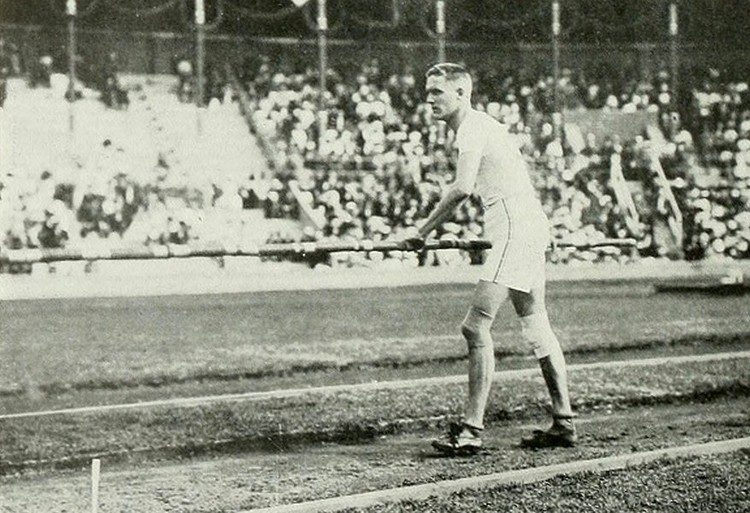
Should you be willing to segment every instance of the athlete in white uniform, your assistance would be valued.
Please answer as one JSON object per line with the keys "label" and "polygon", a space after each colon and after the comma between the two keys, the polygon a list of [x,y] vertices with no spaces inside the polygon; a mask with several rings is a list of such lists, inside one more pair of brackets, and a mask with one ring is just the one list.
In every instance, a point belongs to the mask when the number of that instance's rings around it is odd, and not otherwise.
{"label": "athlete in white uniform", "polygon": [[435,118],[444,121],[455,131],[458,159],[456,179],[414,237],[404,242],[411,249],[419,249],[433,230],[452,217],[454,210],[475,192],[480,196],[485,210],[485,236],[493,245],[484,265],[467,314],[462,324],[462,333],[467,342],[469,362],[469,391],[462,422],[452,425],[446,438],[434,441],[433,446],[441,452],[453,454],[474,454],[482,449],[481,432],[484,426],[484,415],[495,367],[494,349],[490,330],[499,307],[509,297],[520,319],[523,336],[529,343],[539,361],[552,403],[553,424],[548,430],[536,430],[531,437],[523,439],[522,445],[529,447],[573,446],[577,439],[568,392],[565,360],[559,343],[549,324],[545,303],[545,251],[549,241],[548,222],[530,180],[527,165],[514,139],[501,124],[486,114],[471,108],[472,78],[461,65],[443,63],[431,67],[426,74],[426,94]]}
{"label": "athlete in white uniform", "polygon": [[[526,163],[514,139],[500,123],[485,113],[470,109],[456,131],[456,145],[460,155],[481,155],[478,167],[472,170],[475,177],[475,191],[483,202],[485,223],[484,232],[486,238],[494,243],[483,269],[481,279],[528,293],[535,286],[542,285],[544,280],[545,250],[549,243],[548,221],[530,181]],[[466,180],[471,180],[471,175],[467,173]]]}

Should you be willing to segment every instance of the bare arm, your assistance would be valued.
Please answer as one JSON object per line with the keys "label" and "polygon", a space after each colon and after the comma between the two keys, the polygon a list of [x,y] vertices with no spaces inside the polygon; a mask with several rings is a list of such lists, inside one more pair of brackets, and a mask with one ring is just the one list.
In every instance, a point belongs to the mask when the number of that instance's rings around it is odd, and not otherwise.
{"label": "bare arm", "polygon": [[469,195],[451,186],[427,219],[425,223],[418,231],[418,237],[425,239],[430,233],[452,217],[455,209],[465,202]]}
{"label": "bare arm", "polygon": [[436,207],[427,219],[422,227],[418,231],[419,237],[424,239],[435,229],[451,218],[456,208],[465,202],[473,191],[481,160],[481,152],[471,152],[459,155],[457,170],[456,179],[450,186]]}

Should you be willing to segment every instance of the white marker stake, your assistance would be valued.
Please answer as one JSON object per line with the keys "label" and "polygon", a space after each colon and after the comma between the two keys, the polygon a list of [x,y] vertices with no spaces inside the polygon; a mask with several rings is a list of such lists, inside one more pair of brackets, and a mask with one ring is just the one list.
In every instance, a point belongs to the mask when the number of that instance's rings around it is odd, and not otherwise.
{"label": "white marker stake", "polygon": [[99,497],[100,465],[100,459],[92,459],[91,472],[92,477],[91,488],[91,507],[92,513],[98,513]]}

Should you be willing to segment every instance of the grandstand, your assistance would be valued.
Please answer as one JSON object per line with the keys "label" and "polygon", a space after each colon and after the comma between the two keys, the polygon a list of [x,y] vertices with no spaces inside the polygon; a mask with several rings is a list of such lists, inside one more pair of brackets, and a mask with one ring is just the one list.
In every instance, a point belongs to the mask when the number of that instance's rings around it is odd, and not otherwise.
{"label": "grandstand", "polygon": [[[747,497],[725,476],[747,474],[748,321],[745,283],[750,266],[750,62],[746,30],[750,1],[422,0],[0,0],[0,511],[44,511],[80,510],[90,461],[102,459],[112,487],[103,491],[102,510],[153,511],[402,511],[524,509],[518,491],[532,508],[565,509],[565,499],[539,499],[572,483],[582,490],[568,510],[582,509],[600,484],[621,472],[636,499],[614,495],[601,511],[656,510],[673,503],[709,512],[717,494],[700,486],[661,486],[696,474],[725,490],[719,509],[743,511]],[[445,425],[458,408],[466,354],[455,327],[486,249],[482,203],[474,195],[439,229],[425,251],[408,251],[402,241],[436,206],[456,174],[455,132],[433,119],[424,91],[426,66],[444,60],[463,63],[474,77],[473,107],[497,119],[520,143],[554,240],[547,253],[551,315],[560,320],[561,342],[571,360],[574,407],[583,418],[583,444],[572,452],[527,453],[508,443],[548,408],[534,387],[537,379],[508,319],[501,315],[493,328],[499,369],[486,434],[501,449],[471,463],[444,461],[422,454],[423,437]]]}
{"label": "grandstand", "polygon": [[[622,57],[629,66],[608,73],[604,64],[578,58],[575,67],[560,67],[560,38],[586,40],[585,23],[619,14],[604,10],[583,16],[560,34],[554,33],[555,67],[544,70],[532,59],[523,59],[525,66],[509,74],[507,61],[487,60],[484,65],[470,61],[478,80],[477,107],[491,113],[524,138],[555,236],[584,242],[599,238],[637,236],[640,255],[700,258],[716,255],[747,257],[746,183],[748,120],[746,82],[731,80],[712,67],[705,76],[678,82],[676,58],[695,67],[700,52],[672,52],[672,69],[659,67],[658,56],[634,68],[630,57]],[[140,43],[115,46],[129,68],[162,71],[168,62],[178,79],[177,94],[158,89],[153,77],[148,88],[114,76],[117,87],[154,105],[173,106],[181,114],[158,121],[160,126],[190,128],[219,118],[176,108],[195,92],[199,103],[239,102],[267,162],[252,156],[253,167],[270,166],[274,171],[257,180],[253,169],[240,178],[237,168],[209,173],[232,190],[221,201],[239,193],[245,207],[263,202],[264,217],[300,219],[300,227],[277,230],[274,240],[319,239],[327,237],[380,238],[409,225],[431,208],[451,170],[449,134],[437,133],[420,112],[419,59],[402,53],[399,59],[382,59],[383,43],[374,42],[374,56],[355,63],[362,44],[350,39],[335,43],[343,58],[330,57],[325,74],[289,55],[292,45],[267,37],[248,42],[248,48],[255,46],[252,60],[226,49],[236,28],[229,19],[273,19],[293,21],[300,15],[309,26],[311,6],[254,13],[229,2],[208,6],[215,19],[197,32],[226,32],[209,40],[204,80],[195,81],[189,53],[173,51],[181,36],[159,37],[145,54]],[[28,95],[11,94],[5,117],[14,152],[11,164],[39,175],[40,162],[20,162],[16,155],[31,155],[31,141],[72,154],[43,156],[57,162],[96,152],[97,143],[85,132],[107,139],[105,127],[128,126],[144,140],[129,140],[144,161],[132,166],[146,169],[165,152],[194,151],[180,157],[200,169],[215,166],[220,146],[211,141],[225,140],[227,130],[237,131],[236,119],[205,127],[206,136],[179,137],[186,149],[168,148],[147,135],[137,111],[152,112],[152,106],[134,105],[118,116],[85,97],[71,110],[61,101],[36,102],[44,92],[34,88]],[[113,49],[118,32],[101,32],[114,18],[145,17],[157,23],[171,7],[167,1],[157,9],[137,5],[110,10],[87,4],[71,18],[90,25],[77,34],[79,48],[91,47],[91,37],[102,38]],[[43,247],[78,244],[82,232],[98,231],[81,226],[61,228],[38,212],[35,219],[16,220],[34,233],[21,234],[4,227],[6,247]],[[114,214],[133,218],[111,231],[143,245],[155,240],[183,243],[203,238],[182,212],[167,217],[173,225],[149,236],[137,235],[139,225],[148,225],[147,203]],[[45,41],[55,34],[40,27],[4,26],[4,38],[15,38],[9,72],[38,74]],[[101,49],[77,59],[81,93],[105,96],[92,77],[115,70],[119,62],[101,65]],[[403,16],[418,16],[394,1],[391,22],[365,22],[356,8],[345,14],[358,22],[346,29],[340,19],[326,33],[355,32],[357,23],[384,32],[405,26]],[[481,211],[475,202],[462,211],[444,236],[481,237]],[[63,135],[65,111],[76,111],[80,121],[73,146],[47,138],[50,131]],[[545,17],[542,4],[493,27],[500,32],[521,23],[538,26]],[[64,69],[60,53],[51,58],[51,97],[60,97],[66,78],[52,71]],[[422,38],[436,38],[438,53],[445,52],[445,37],[429,28],[430,11],[424,13]],[[458,15],[455,9],[448,12],[453,37],[470,22],[471,14]],[[183,194],[207,196],[205,178],[194,175]],[[574,258],[610,260],[620,258],[618,252],[578,252]],[[653,22],[654,6],[632,19],[631,30]],[[91,218],[82,202],[67,205],[66,217]],[[37,109],[45,114],[44,130],[26,121]],[[45,180],[60,188],[71,188],[69,176]],[[728,186],[736,191],[723,206],[722,194],[711,190]],[[400,47],[428,52],[431,45],[417,41]],[[224,145],[239,154],[222,160],[247,161],[236,144]],[[690,23],[680,42],[699,37]],[[566,119],[565,132],[557,132],[556,111]],[[552,261],[567,261],[573,253],[552,253]],[[608,44],[621,41],[621,32],[611,29]],[[37,14],[16,12],[19,20],[32,21]],[[171,203],[178,210],[190,201],[187,197]],[[179,60],[188,67],[185,76],[177,69]],[[11,89],[20,92],[21,84],[11,79]],[[669,175],[659,179],[663,160]],[[144,41],[148,34],[138,33],[133,41]],[[463,40],[450,50],[461,53]],[[719,214],[704,221],[705,211]],[[254,146],[250,135],[243,145]],[[216,233],[211,222],[205,232]],[[270,236],[259,230],[255,238]],[[141,187],[153,186],[138,178]]]}
{"label": "grandstand", "polygon": [[[93,4],[80,6],[77,61],[79,101],[67,106],[64,54],[52,52],[55,27],[6,25],[8,75],[44,76],[39,59],[51,61],[44,87],[24,90],[22,79],[9,77],[10,96],[4,117],[13,176],[42,175],[46,164],[21,160],[30,155],[87,169],[100,145],[117,126],[130,134],[126,143],[114,143],[112,151],[134,154],[116,189],[139,188],[131,204],[88,191],[91,186],[58,169],[45,180],[52,197],[6,178],[4,208],[17,211],[5,216],[4,245],[11,248],[77,246],[89,234],[141,244],[204,241],[207,235],[243,231],[242,226],[263,226],[241,238],[272,241],[321,240],[328,238],[383,239],[410,225],[433,207],[451,171],[450,136],[428,123],[420,103],[421,65],[432,60],[429,51],[444,52],[447,37],[430,28],[432,12],[416,13],[394,1],[390,22],[366,20],[354,6],[336,16],[349,16],[354,24],[332,19],[328,33],[352,38],[326,42],[326,74],[318,73],[306,42],[299,42],[302,53],[294,58],[294,43],[269,36],[240,41],[235,20],[275,20],[291,34],[301,19],[311,30],[311,5],[254,13],[231,2],[208,5],[210,22],[197,32],[207,34],[204,80],[194,80],[194,60],[183,47],[189,36],[134,33],[131,44],[122,44],[122,33],[105,29],[115,20],[132,23],[131,15],[167,25],[185,5],[133,6],[108,11]],[[697,71],[704,56],[697,24],[685,22],[679,39],[683,51],[672,50],[670,67],[662,61],[669,37],[652,41],[653,56],[635,65],[634,52],[644,53],[641,41],[629,50],[622,32],[612,27],[600,43],[619,49],[624,65],[616,70],[595,59],[586,27],[591,21],[626,14],[603,10],[585,15],[569,5],[574,22],[553,39],[554,67],[538,61],[547,51],[529,31],[535,57],[517,56],[524,65],[512,71],[506,58],[464,51],[473,39],[458,35],[473,19],[473,12],[447,11],[453,52],[472,67],[478,83],[476,106],[502,121],[523,138],[555,237],[586,243],[599,239],[637,237],[639,256],[701,259],[716,256],[747,258],[750,225],[747,220],[748,84],[717,66]],[[389,48],[377,37],[364,48],[357,27],[381,34],[402,30],[421,15],[422,33],[411,34],[417,41],[397,45],[397,58],[383,58]],[[546,15],[542,4],[492,26],[477,22],[484,29],[473,40],[484,53],[491,28],[517,36],[511,29],[522,24],[539,27]],[[473,201],[439,237],[481,238],[481,208]],[[601,251],[555,251],[549,256],[553,262],[629,260],[634,255],[612,247]],[[630,30],[667,20],[669,11],[633,4]],[[106,73],[133,104],[127,108],[106,107]],[[160,183],[161,176],[141,174],[155,163],[181,176],[182,186]],[[226,207],[233,203],[245,221],[217,220],[214,198]],[[116,209],[114,228],[91,212],[91,200]],[[253,133],[244,138],[228,103],[240,107]],[[71,144],[62,140],[75,112],[79,122]],[[167,208],[156,214],[147,197],[155,191]],[[119,71],[152,71],[133,83]],[[31,23],[39,13],[15,11],[16,20]],[[61,153],[39,154],[30,147],[41,144]],[[259,219],[290,219],[297,222],[276,226]],[[586,57],[566,55],[574,41]],[[199,104],[224,105],[223,109],[188,106],[194,97]],[[155,105],[172,112],[156,121]],[[102,39],[111,52],[95,47],[92,38]],[[181,164],[164,163],[165,154],[172,154]],[[176,82],[153,72],[171,71]],[[558,131],[560,115],[565,120],[564,131]],[[244,173],[240,162],[253,162]],[[72,198],[62,198],[72,188]]]}

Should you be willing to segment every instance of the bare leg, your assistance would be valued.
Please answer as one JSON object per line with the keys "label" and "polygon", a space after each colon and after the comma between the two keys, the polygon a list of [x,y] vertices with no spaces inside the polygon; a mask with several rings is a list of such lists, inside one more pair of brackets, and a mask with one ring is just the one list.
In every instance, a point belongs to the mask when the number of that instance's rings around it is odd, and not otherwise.
{"label": "bare leg", "polygon": [[485,410],[495,371],[495,360],[493,342],[489,334],[478,333],[470,335],[465,334],[465,338],[478,337],[475,343],[482,344],[468,348],[468,396],[466,401],[464,419],[466,423],[472,426],[482,428]]}
{"label": "bare leg", "polygon": [[466,340],[468,348],[468,395],[465,407],[464,419],[465,423],[478,428],[482,428],[487,401],[491,389],[495,368],[494,344],[490,333],[490,329],[500,305],[506,300],[508,292],[505,287],[490,282],[480,281],[476,287],[472,301],[471,307],[462,325],[462,332]]}
{"label": "bare leg", "polygon": [[470,308],[462,324],[462,332],[468,345],[468,395],[465,406],[463,423],[452,424],[445,439],[433,441],[432,446],[440,452],[452,455],[468,455],[475,454],[482,449],[481,431],[483,427],[485,410],[494,375],[495,359],[493,343],[490,332],[491,327],[498,309],[508,296],[507,288],[490,282],[480,281],[476,287]]}
{"label": "bare leg", "polygon": [[538,359],[541,369],[551,400],[552,410],[553,416],[557,418],[572,417],[572,409],[570,403],[565,359],[562,351],[558,345],[557,349],[552,352],[549,356]]}
{"label": "bare leg", "polygon": [[[558,340],[550,330],[549,334],[551,338],[547,344],[545,354],[539,358],[539,363],[551,400],[553,417],[557,419],[572,418],[572,411],[570,402],[565,358]],[[510,289],[510,298],[519,317],[524,318],[529,318],[534,315],[542,315],[546,317],[546,307],[544,297],[544,285],[532,290],[528,293]]]}

